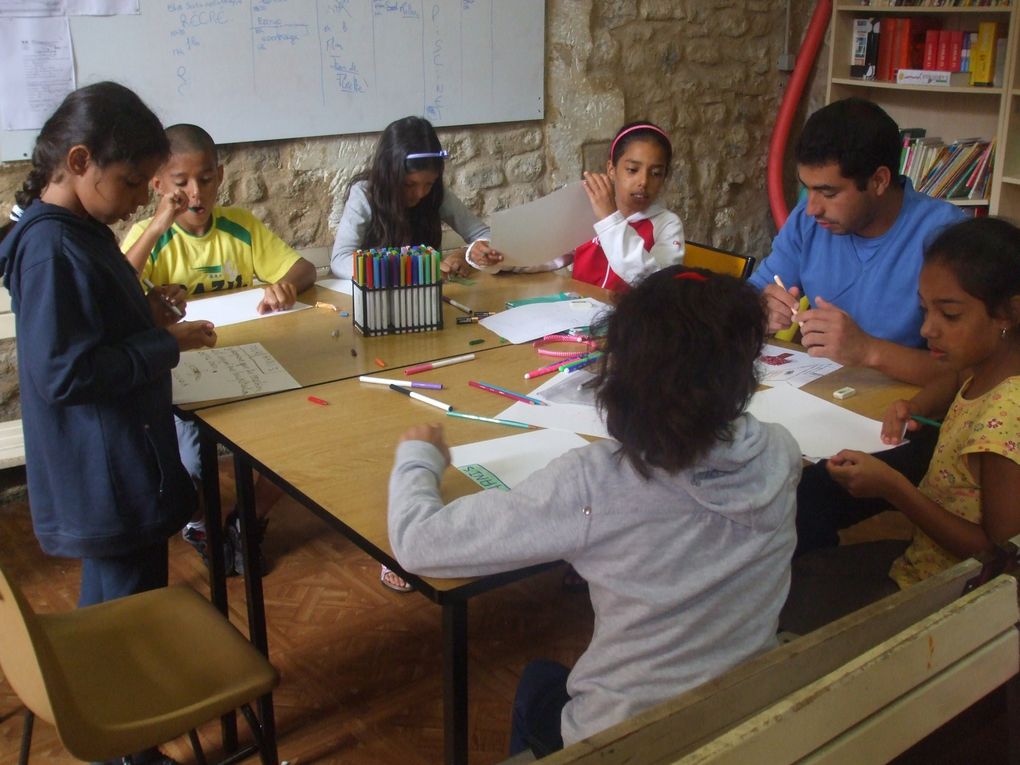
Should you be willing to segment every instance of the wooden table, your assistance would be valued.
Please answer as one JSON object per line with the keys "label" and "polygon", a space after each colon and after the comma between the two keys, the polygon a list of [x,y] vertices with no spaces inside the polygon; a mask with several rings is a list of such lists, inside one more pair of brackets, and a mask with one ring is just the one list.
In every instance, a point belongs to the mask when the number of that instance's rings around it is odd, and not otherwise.
{"label": "wooden table", "polygon": [[[218,329],[218,346],[260,342],[304,388],[330,381],[381,373],[418,363],[474,352],[482,359],[503,345],[493,333],[474,324],[458,325],[455,319],[466,314],[450,305],[443,304],[444,330],[366,338],[354,329],[352,319],[322,307],[228,326]],[[268,656],[260,561],[249,551],[257,549],[252,492],[252,459],[246,451],[245,433],[223,435],[199,419],[202,472],[206,477],[219,475],[217,445],[221,443],[233,448],[245,560],[245,581],[250,631],[254,643]],[[466,762],[466,596],[530,574],[526,571],[487,580],[485,585],[462,583],[457,592],[458,602],[444,609],[444,633],[449,634],[445,697],[447,701],[447,757],[450,762]],[[472,283],[444,283],[444,294],[475,311],[503,311],[507,300],[571,291],[609,302],[611,293],[552,272],[539,274],[501,275],[477,274]],[[294,451],[290,434],[305,432],[290,413],[269,421],[247,408],[264,399],[237,401],[227,413],[241,412],[237,417],[264,433],[285,434],[274,440],[293,456],[304,453],[307,442],[302,438],[301,449]],[[218,480],[203,481],[209,549],[222,550],[221,510]],[[298,390],[277,395],[304,415],[323,416],[343,433],[346,423],[337,424],[332,417],[349,409],[338,406],[325,409],[308,403],[307,394]],[[210,558],[210,585],[212,602],[227,614],[227,592],[222,555],[212,554]],[[396,394],[382,386],[354,383],[355,388],[372,387],[370,403],[385,411],[405,412],[405,405],[430,409],[416,402],[394,400]],[[360,524],[340,524],[339,529],[375,557],[399,570],[387,547],[378,547],[376,535],[363,543]],[[298,297],[304,303],[328,302],[352,314],[352,297],[314,286]],[[271,695],[259,700],[259,712],[272,757],[275,761],[275,723]],[[292,484],[274,474],[279,458],[275,455],[258,468],[301,502],[303,482]],[[236,747],[236,732],[231,718],[223,719],[224,745],[229,751]],[[439,603],[446,586],[437,588],[409,576],[427,596]],[[180,415],[193,418],[196,411],[218,402],[202,402],[176,407]],[[528,346],[529,360],[519,374],[543,364]],[[325,474],[334,476],[342,467],[334,454]],[[510,402],[484,393],[503,405],[487,402],[496,412]],[[382,487],[382,531],[385,538],[385,491]],[[371,423],[360,434],[361,441],[372,434]],[[348,445],[352,452],[362,445],[358,439]],[[480,338],[485,342],[472,346],[469,341]],[[328,399],[332,390],[316,394]],[[468,436],[469,441],[486,437]],[[453,710],[461,702],[464,710]],[[413,420],[396,418],[406,424]]]}
{"label": "wooden table", "polygon": [[[450,764],[467,762],[467,599],[535,572],[539,567],[478,579],[435,579],[402,573],[389,545],[386,518],[387,484],[397,438],[410,424],[442,421],[452,446],[518,433],[507,427],[457,419],[380,386],[361,383],[351,377],[370,373],[402,378],[399,368],[431,359],[476,352],[477,360],[416,375],[415,379],[443,382],[447,389],[428,393],[464,411],[491,416],[505,409],[511,401],[467,386],[468,379],[484,379],[525,393],[542,381],[523,381],[523,372],[545,364],[530,346],[503,345],[485,328],[454,323],[460,312],[445,305],[444,331],[367,339],[353,333],[349,320],[323,309],[223,328],[220,343],[261,342],[305,388],[198,409],[194,414],[202,432],[204,474],[216,475],[215,443],[223,443],[233,451],[244,548],[250,636],[258,647],[268,653],[260,564],[255,535],[252,470],[258,470],[377,560],[396,570],[443,610],[443,670],[445,757]],[[449,285],[445,293],[477,310],[500,310],[507,299],[571,290],[608,300],[603,291],[551,274],[494,277],[482,275],[475,286]],[[879,419],[890,401],[911,395],[913,388],[892,382],[875,371],[845,368],[804,388],[830,401],[832,390],[851,384],[859,393],[840,405]],[[440,491],[447,500],[478,490],[476,485],[453,469],[445,474]],[[350,311],[350,297],[318,289],[316,295],[303,294],[304,301],[327,300]],[[205,481],[208,506],[219,508],[218,482]],[[327,408],[308,402],[309,394],[328,401]],[[468,346],[469,339],[486,338],[484,345]],[[272,724],[271,698],[263,708]],[[342,337],[335,339],[329,333],[339,325]],[[225,605],[225,586],[220,578],[219,585]]]}
{"label": "wooden table", "polygon": [[[456,319],[467,314],[444,302],[443,311],[444,329],[436,331],[366,338],[354,329],[352,319],[321,307],[227,326],[217,330],[219,347],[259,342],[303,386],[368,374],[450,356],[489,350],[500,345],[494,334],[476,324],[458,325]],[[449,283],[443,285],[443,294],[477,311],[502,311],[507,300],[571,291],[607,302],[611,300],[610,293],[595,286],[575,281],[556,272],[536,274],[476,275],[473,285]],[[353,313],[351,296],[313,286],[298,297],[301,302],[313,305],[318,301],[328,302],[349,313]],[[209,401],[179,407],[185,412],[208,406]],[[482,344],[470,345],[468,341],[480,338],[486,340]],[[376,363],[376,358],[385,363],[381,366]]]}
{"label": "wooden table", "polygon": [[[404,573],[392,554],[387,535],[387,483],[397,439],[412,423],[442,421],[451,444],[467,443],[524,432],[514,428],[447,417],[439,410],[396,393],[383,386],[346,380],[200,410],[196,418],[211,440],[226,444],[234,453],[238,504],[242,519],[250,637],[262,650],[267,651],[259,556],[255,554],[252,468],[259,471],[377,560],[401,573],[418,591],[442,607],[444,724],[446,763],[467,762],[467,600],[473,596],[527,576],[548,566],[540,566],[478,579],[433,579]],[[496,348],[471,361],[414,376],[445,384],[447,389],[426,393],[467,412],[492,416],[514,402],[467,386],[467,380],[479,378],[524,388],[523,372],[542,364],[529,345]],[[444,498],[449,499],[478,490],[475,484],[455,470],[445,473],[441,488]],[[308,402],[308,394],[329,401],[327,408]]]}

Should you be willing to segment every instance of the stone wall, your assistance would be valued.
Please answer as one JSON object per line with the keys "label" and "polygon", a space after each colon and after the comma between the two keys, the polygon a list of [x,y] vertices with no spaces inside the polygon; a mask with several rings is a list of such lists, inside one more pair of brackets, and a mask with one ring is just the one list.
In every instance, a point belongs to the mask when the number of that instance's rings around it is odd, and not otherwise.
{"label": "stone wall", "polygon": [[[610,139],[621,124],[634,119],[650,119],[664,128],[674,140],[674,168],[659,201],[680,214],[689,239],[759,256],[766,254],[775,231],[768,208],[765,175],[769,137],[789,74],[776,71],[785,36],[786,0],[546,0],[546,117],[542,121],[441,129],[438,134],[451,155],[447,170],[448,186],[482,216],[542,195],[580,176],[582,169],[603,169]],[[233,145],[224,148],[225,180],[221,192],[222,201],[249,208],[294,247],[330,245],[341,212],[345,189],[371,153],[376,135],[355,135]],[[28,170],[25,162],[0,164],[0,210],[6,218],[14,192]],[[814,5],[806,0],[791,0],[792,48],[800,41]],[[801,115],[823,104],[824,49]],[[9,374],[0,367],[0,397],[12,386],[3,384]],[[788,196],[794,194],[791,171]]]}

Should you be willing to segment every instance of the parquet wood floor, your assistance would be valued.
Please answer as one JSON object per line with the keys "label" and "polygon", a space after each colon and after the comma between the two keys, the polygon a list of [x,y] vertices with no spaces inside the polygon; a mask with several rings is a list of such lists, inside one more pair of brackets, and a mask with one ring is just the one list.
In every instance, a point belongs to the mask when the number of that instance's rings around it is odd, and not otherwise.
{"label": "parquet wood floor", "polygon": [[[412,765],[442,762],[442,711],[440,677],[440,609],[420,595],[391,593],[378,583],[379,565],[286,496],[274,509],[265,548],[270,567],[264,583],[271,657],[283,679],[274,696],[281,758],[293,764]],[[501,762],[507,750],[510,708],[520,669],[532,658],[548,656],[571,665],[591,637],[592,613],[586,596],[563,593],[560,568],[472,599],[469,606],[469,754],[472,765]],[[72,609],[78,596],[78,562],[47,557],[38,549],[25,502],[0,505],[0,561],[39,612]],[[896,760],[897,765],[1006,761],[1004,695],[997,692]],[[0,676],[0,765],[16,763],[21,731],[21,703]],[[208,594],[206,571],[198,557],[178,536],[170,544],[171,579]],[[64,751],[51,727],[37,721],[30,762],[40,765],[66,765],[77,762]],[[846,535],[847,543],[901,534],[906,530],[900,517],[887,513]],[[243,582],[235,577],[229,583],[232,622],[245,631]],[[210,760],[220,756],[217,724],[199,731]],[[185,738],[167,744],[163,749],[182,762],[194,761]],[[246,740],[244,721],[239,721],[242,740]]]}
{"label": "parquet wood floor", "polygon": [[[286,496],[274,509],[264,548],[271,568],[264,581],[271,659],[283,678],[274,696],[281,757],[291,763],[426,764],[442,762],[441,639],[440,609],[421,595],[393,593],[379,585],[379,565]],[[500,762],[507,754],[510,707],[520,669],[532,658],[549,657],[572,664],[590,639],[593,618],[587,596],[563,593],[561,567],[469,601],[469,754],[471,765]],[[33,535],[27,505],[13,502],[0,508],[0,560],[38,612],[73,609],[78,595],[78,562],[44,556]],[[8,685],[0,680],[0,763],[16,763],[21,731],[21,705]],[[197,555],[178,536],[170,544],[170,578],[208,594],[206,570]],[[30,762],[60,764],[77,762],[63,750],[51,726],[37,721]],[[228,582],[232,622],[245,632],[243,582],[235,577]],[[217,724],[200,731],[210,760],[219,754]],[[184,763],[194,760],[185,738],[163,747]],[[243,739],[247,728],[238,721]]]}

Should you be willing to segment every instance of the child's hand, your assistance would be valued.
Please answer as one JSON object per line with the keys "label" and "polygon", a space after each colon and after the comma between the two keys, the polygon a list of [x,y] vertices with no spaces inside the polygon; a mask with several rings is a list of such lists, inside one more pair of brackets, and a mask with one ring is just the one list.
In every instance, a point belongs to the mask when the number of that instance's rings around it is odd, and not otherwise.
{"label": "child's hand", "polygon": [[217,338],[213,323],[206,321],[186,321],[174,324],[165,328],[177,339],[180,350],[184,351],[215,346]]}
{"label": "child's hand", "polygon": [[162,231],[167,231],[172,225],[179,214],[187,210],[188,206],[187,194],[181,189],[176,188],[170,192],[160,196],[151,224],[157,226]]}
{"label": "child's hand", "polygon": [[903,479],[902,475],[870,454],[853,450],[843,450],[828,459],[826,467],[831,477],[855,497],[863,498],[888,496],[891,486],[898,478]]}
{"label": "child's hand", "polygon": [[167,327],[180,321],[186,313],[186,301],[187,291],[180,285],[165,285],[163,286],[155,287],[146,294],[155,323],[160,327]]}
{"label": "child's hand", "polygon": [[585,171],[583,175],[583,186],[588,196],[594,213],[597,219],[602,220],[615,212],[617,208],[613,184],[608,175],[600,173],[594,173]]}
{"label": "child's hand", "polygon": [[885,414],[882,429],[881,437],[883,442],[889,444],[897,444],[901,443],[906,432],[918,430],[921,424],[910,418],[915,412],[911,401],[901,399],[892,403]]}
{"label": "child's hand", "polygon": [[257,306],[258,314],[264,314],[291,308],[295,304],[297,297],[297,290],[291,283],[282,281],[266,287],[263,299]]}
{"label": "child's hand", "polygon": [[423,441],[431,444],[439,450],[444,460],[444,466],[450,464],[451,458],[449,448],[445,441],[443,429],[441,425],[437,424],[420,424],[412,427],[405,431],[398,440],[398,443],[411,440]]}
{"label": "child's hand", "polygon": [[472,265],[480,269],[496,265],[503,260],[503,255],[491,247],[489,240],[476,240],[470,247],[465,257],[469,265]]}
{"label": "child's hand", "polygon": [[762,293],[765,297],[767,316],[767,332],[771,334],[788,328],[797,317],[796,313],[799,307],[800,299],[800,289],[794,285],[788,291],[771,282],[765,286]]}
{"label": "child's hand", "polygon": [[448,253],[443,259],[440,264],[440,270],[444,277],[454,276],[467,277],[472,273],[472,269],[465,259],[466,248],[459,248]]}

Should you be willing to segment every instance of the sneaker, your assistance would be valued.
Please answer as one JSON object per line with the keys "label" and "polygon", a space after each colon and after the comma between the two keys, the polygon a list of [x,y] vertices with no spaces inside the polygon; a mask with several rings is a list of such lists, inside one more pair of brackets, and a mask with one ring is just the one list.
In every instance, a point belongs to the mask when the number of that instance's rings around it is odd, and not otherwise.
{"label": "sneaker", "polygon": [[[226,553],[232,553],[233,573],[244,576],[244,568],[243,546],[239,515],[236,509],[227,516],[225,535],[225,542],[229,547]],[[269,520],[267,516],[258,520],[258,528],[256,537],[257,545],[254,554],[261,555],[261,548],[264,540]],[[230,566],[230,560],[228,556],[228,569]]]}
{"label": "sneaker", "polygon": [[183,539],[195,549],[201,557],[204,563],[208,566],[207,544],[206,533],[204,529],[189,526],[185,526],[181,533]]}
{"label": "sneaker", "polygon": [[[182,531],[182,538],[199,553],[205,566],[209,567],[208,546],[206,533],[204,529],[186,526]],[[238,536],[235,548],[235,539],[225,530],[223,543],[224,547],[224,556],[225,576],[233,576],[239,573],[235,568],[235,560],[240,558],[240,544]]]}

